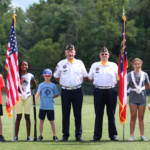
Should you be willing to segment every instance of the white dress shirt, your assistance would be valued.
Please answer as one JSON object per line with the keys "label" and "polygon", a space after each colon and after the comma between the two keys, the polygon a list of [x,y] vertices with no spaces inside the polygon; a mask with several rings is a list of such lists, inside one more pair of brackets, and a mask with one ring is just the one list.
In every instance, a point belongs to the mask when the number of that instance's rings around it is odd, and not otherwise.
{"label": "white dress shirt", "polygon": [[59,79],[60,85],[67,87],[73,87],[81,85],[83,81],[83,77],[88,77],[88,75],[84,65],[82,61],[74,58],[74,60],[72,64],[66,59],[62,60],[57,64],[56,69],[54,73],[54,77],[57,78],[61,78]]}
{"label": "white dress shirt", "polygon": [[118,76],[118,67],[115,63],[111,62],[107,62],[107,63],[104,67],[101,62],[96,62],[94,63],[93,63],[90,69],[89,76],[87,77],[91,80],[94,80],[93,83],[95,86],[105,86],[103,87],[110,86],[115,86],[116,82],[117,84]]}

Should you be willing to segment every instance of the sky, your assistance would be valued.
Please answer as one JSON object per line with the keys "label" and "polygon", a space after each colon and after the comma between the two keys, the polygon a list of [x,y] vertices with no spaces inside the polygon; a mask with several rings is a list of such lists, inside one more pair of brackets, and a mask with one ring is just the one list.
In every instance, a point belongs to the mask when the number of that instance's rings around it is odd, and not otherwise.
{"label": "sky", "polygon": [[12,0],[12,5],[16,7],[17,5],[17,7],[21,7],[23,11],[26,11],[27,8],[30,8],[28,7],[34,3],[39,3],[40,0]]}

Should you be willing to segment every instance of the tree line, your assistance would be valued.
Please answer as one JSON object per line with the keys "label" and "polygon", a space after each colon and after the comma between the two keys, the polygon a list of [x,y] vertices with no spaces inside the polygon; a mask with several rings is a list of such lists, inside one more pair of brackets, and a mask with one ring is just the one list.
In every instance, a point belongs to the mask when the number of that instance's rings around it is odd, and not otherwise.
{"label": "tree line", "polygon": [[[17,16],[16,18],[17,22],[16,26],[16,30],[18,46],[18,55],[19,61],[26,58],[30,63],[32,68],[55,68],[58,61],[65,58],[64,54],[65,46],[68,44],[74,44],[77,52],[76,58],[81,59],[85,64],[86,68],[90,68],[91,64],[96,61],[99,61],[99,55],[100,49],[104,46],[106,46],[110,52],[110,60],[118,63],[118,59],[121,41],[122,27],[122,17],[123,7],[124,5],[127,20],[126,23],[126,42],[129,64],[129,69],[132,69],[131,62],[133,58],[138,57],[143,60],[143,69],[149,69],[149,63],[150,52],[149,48],[150,44],[150,0],[108,0],[110,1],[102,0],[40,0],[39,4],[34,3],[24,12],[20,7],[16,11]],[[12,0],[0,0],[0,66],[4,68],[7,46],[9,38],[13,13],[10,5]]]}

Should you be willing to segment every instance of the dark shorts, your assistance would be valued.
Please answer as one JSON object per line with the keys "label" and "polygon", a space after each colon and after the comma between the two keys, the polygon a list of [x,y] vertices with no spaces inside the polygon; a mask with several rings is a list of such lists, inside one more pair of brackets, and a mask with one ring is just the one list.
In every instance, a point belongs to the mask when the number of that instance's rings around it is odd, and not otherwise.
{"label": "dark shorts", "polygon": [[40,109],[39,112],[39,118],[40,120],[44,120],[47,113],[47,118],[49,121],[53,121],[54,119],[54,110],[46,110]]}
{"label": "dark shorts", "polygon": [[129,105],[133,105],[140,106],[146,106],[146,103],[133,103],[129,102]]}
{"label": "dark shorts", "polygon": [[0,104],[0,116],[3,116],[3,113],[2,104]]}

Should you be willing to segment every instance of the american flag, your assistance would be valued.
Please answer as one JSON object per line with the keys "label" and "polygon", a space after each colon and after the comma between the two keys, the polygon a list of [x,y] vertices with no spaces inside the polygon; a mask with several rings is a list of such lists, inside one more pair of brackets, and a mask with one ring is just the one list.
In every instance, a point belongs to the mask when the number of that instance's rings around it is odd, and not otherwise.
{"label": "american flag", "polygon": [[8,117],[11,117],[12,115],[11,111],[15,106],[17,101],[19,101],[18,88],[19,81],[18,64],[18,53],[17,46],[16,31],[15,26],[16,20],[15,16],[17,15],[14,15],[13,17],[11,29],[11,33],[9,39],[9,41],[7,49],[6,62],[5,67],[7,71],[7,89],[6,106],[6,110]]}
{"label": "american flag", "polygon": [[122,40],[120,49],[118,65],[118,69],[119,85],[119,113],[120,123],[124,124],[126,121],[126,112],[127,96],[127,72],[128,62],[127,58],[126,41],[126,30],[125,26],[126,18],[124,14],[122,17],[123,21],[122,30]]}

